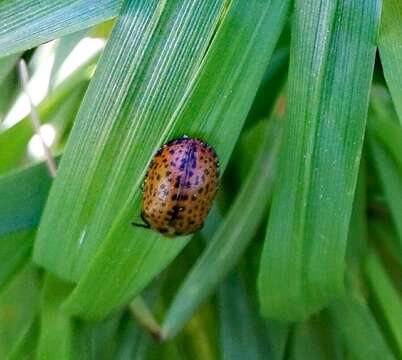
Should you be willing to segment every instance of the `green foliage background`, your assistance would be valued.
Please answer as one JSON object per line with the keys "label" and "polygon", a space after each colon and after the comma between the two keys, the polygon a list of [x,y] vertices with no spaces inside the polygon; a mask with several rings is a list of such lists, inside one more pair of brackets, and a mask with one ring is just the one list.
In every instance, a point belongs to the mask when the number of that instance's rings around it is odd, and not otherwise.
{"label": "green foliage background", "polygon": [[[21,359],[395,359],[402,358],[402,3],[398,0],[125,0],[52,0],[3,0],[0,4],[0,122],[6,117],[20,92],[16,64],[22,56],[33,69],[38,46],[57,38],[48,95],[38,106],[39,117],[56,128],[56,142],[51,146],[58,163],[57,177],[52,180],[43,162],[34,162],[27,154],[27,145],[34,133],[28,116],[10,127],[0,126],[0,358]],[[129,225],[140,214],[141,186],[150,158],[163,143],[182,134],[202,138],[217,150],[223,173],[218,197],[203,229],[196,235],[172,239]],[[59,84],[54,81],[65,59],[84,36],[105,38],[107,42],[102,54],[96,54]]]}

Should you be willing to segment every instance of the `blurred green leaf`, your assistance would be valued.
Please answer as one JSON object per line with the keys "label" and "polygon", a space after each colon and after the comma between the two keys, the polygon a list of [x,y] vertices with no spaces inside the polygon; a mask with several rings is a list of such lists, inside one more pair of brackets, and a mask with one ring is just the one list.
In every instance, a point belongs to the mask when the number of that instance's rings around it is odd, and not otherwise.
{"label": "blurred green leaf", "polygon": [[27,328],[16,342],[6,360],[34,360],[35,356],[37,341],[39,337],[39,318],[34,318]]}
{"label": "blurred green leaf", "polygon": [[29,229],[37,225],[41,216],[45,203],[52,180],[48,170],[43,162],[8,174],[0,177],[0,236],[6,234],[17,231]]}
{"label": "blurred green leaf", "polygon": [[0,295],[0,359],[5,359],[6,357],[14,347],[16,341],[21,334],[26,331],[27,325],[31,323],[38,312],[39,304],[39,299],[38,278],[35,270],[30,264],[13,279],[13,280],[6,289],[3,290]]}
{"label": "blurred green leaf", "polygon": [[371,149],[374,161],[383,189],[390,211],[392,219],[396,228],[398,235],[400,244],[402,247],[402,216],[401,218],[402,210],[402,169],[396,164],[383,147],[376,139],[370,138],[370,149]]}
{"label": "blurred green leaf", "polygon": [[368,120],[368,127],[369,135],[377,138],[381,142],[393,159],[402,170],[402,127],[398,122],[397,116],[390,101],[389,94],[386,90],[377,86],[373,88],[372,93],[370,107],[370,114]]}
{"label": "blurred green leaf", "polygon": [[294,330],[292,339],[289,359],[293,360],[316,359],[340,359],[338,360],[344,359],[342,345],[339,338],[335,337],[331,328],[327,326],[329,319],[322,314],[320,316],[312,317],[309,321],[296,324]]}
{"label": "blurred green leaf", "polygon": [[387,327],[389,336],[386,336],[391,340],[392,338],[392,345],[394,346],[395,352],[397,358],[402,358],[402,299],[390,280],[379,258],[374,251],[370,251],[366,259],[365,265],[365,269],[373,296],[385,320]]}
{"label": "blurred green leaf", "polygon": [[44,0],[40,1],[34,0],[10,0],[0,2],[0,57],[2,57],[32,48],[55,38],[63,36],[87,28],[111,18],[117,15],[123,0],[98,0],[96,4],[86,0]]}
{"label": "blurred green leaf", "polygon": [[284,139],[280,157],[279,170],[260,268],[259,281],[259,293],[262,313],[266,316],[284,320],[301,320],[321,308],[342,292],[345,248],[357,177],[364,132],[368,98],[375,56],[375,43],[379,19],[379,4],[377,0],[340,1],[298,0],[296,4],[292,32],[288,86],[288,100],[284,130]]}
{"label": "blurred green leaf", "polygon": [[395,359],[386,343],[373,315],[362,297],[354,293],[349,293],[331,305],[329,310],[332,322],[336,327],[339,332],[348,351],[352,354],[351,358],[364,360],[371,359]]}
{"label": "blurred green leaf", "polygon": [[[74,118],[77,109],[92,73],[96,61],[98,57],[96,55],[75,71],[72,75],[67,78],[58,86],[53,90],[52,94],[45,98],[37,107],[39,117],[42,122],[51,122],[57,126],[61,126],[57,135],[62,135],[63,130]],[[6,172],[14,168],[21,163],[27,151],[27,145],[29,140],[34,134],[33,126],[30,119],[30,115],[26,115],[22,120],[0,133],[0,173]]]}
{"label": "blurred green leaf", "polygon": [[3,81],[15,67],[19,58],[21,54],[17,53],[6,57],[0,58],[0,85]]}
{"label": "blurred green leaf", "polygon": [[58,73],[63,64],[68,56],[80,41],[85,37],[88,32],[88,29],[84,29],[65,36],[58,40],[54,51],[54,59],[50,76],[49,84],[49,88],[53,89],[57,79]]}
{"label": "blurred green leaf", "polygon": [[177,294],[166,316],[163,326],[163,337],[172,337],[180,330],[194,313],[199,305],[211,294],[236,263],[238,259],[254,236],[260,222],[267,209],[272,192],[272,186],[276,165],[276,159],[279,151],[280,137],[280,131],[279,124],[272,123],[265,131],[265,135],[258,156],[255,157],[253,166],[226,216],[209,242],[206,248],[186,277]]}
{"label": "blurred green leaf", "polygon": [[35,231],[31,230],[24,231],[7,234],[0,237],[0,292],[27,261],[29,259],[33,243]]}
{"label": "blurred green leaf", "polygon": [[258,316],[252,302],[248,299],[242,284],[237,276],[231,274],[222,285],[219,295],[220,305],[220,329],[221,359],[225,360],[260,359],[269,359],[273,358],[272,350],[269,343],[267,334],[264,330],[261,319]]}
{"label": "blurred green leaf", "polygon": [[346,258],[349,262],[351,264],[359,266],[359,263],[362,255],[363,255],[367,245],[368,237],[367,210],[367,184],[366,161],[364,155],[361,161],[353,205],[349,229],[347,245]]}
{"label": "blurred green leaf", "polygon": [[402,39],[401,35],[402,31],[402,2],[399,0],[382,0],[382,6],[381,23],[379,41],[379,50],[385,78],[389,87],[399,118],[400,124],[402,124],[402,89],[401,85],[402,81],[402,68],[401,64],[402,60]]}
{"label": "blurred green leaf", "polygon": [[117,336],[117,340],[118,342],[116,348],[117,350],[113,358],[115,360],[128,360],[145,359],[145,355],[151,342],[149,336],[137,326],[131,317],[126,317],[128,318],[124,319],[121,327]]}
{"label": "blurred green leaf", "polygon": [[53,276],[48,274],[45,279],[42,292],[41,309],[41,318],[40,333],[36,357],[38,360],[59,359],[57,360],[68,359],[74,359],[72,345],[74,344],[73,333],[73,325],[70,317],[60,311],[60,305],[68,294],[71,289],[68,285]]}
{"label": "blurred green leaf", "polygon": [[[231,2],[206,55],[206,50],[219,18],[222,4],[218,2],[195,2],[189,9],[180,2],[166,4],[161,14],[147,24],[152,28],[156,20],[161,16],[156,29],[165,31],[158,38],[157,46],[148,42],[149,33],[145,31],[144,46],[152,51],[143,59],[148,65],[137,76],[145,77],[142,90],[130,88],[129,73],[136,85],[135,71],[127,71],[126,66],[101,61],[78,117],[58,174],[36,244],[36,261],[64,277],[76,279],[82,271],[89,267],[65,307],[70,311],[87,317],[104,316],[113,308],[126,302],[137,293],[176,256],[186,243],[186,237],[168,241],[158,234],[131,227],[130,220],[139,214],[140,192],[139,186],[143,179],[149,159],[160,145],[170,138],[185,134],[200,137],[215,147],[224,169],[282,27],[289,4],[281,2],[263,3]],[[121,44],[119,37],[131,38],[124,23],[133,20],[123,15],[112,33],[104,53],[104,59],[126,61],[130,64],[138,64]],[[125,85],[111,85],[109,75],[115,71],[124,74]],[[145,19],[138,15],[138,26],[153,13],[149,1],[143,10]],[[121,89],[121,103],[117,103],[113,90],[116,86]],[[169,24],[173,19],[180,26],[171,39],[172,29]],[[53,218],[60,206],[67,218]],[[184,39],[190,34],[195,37],[190,49]],[[98,96],[103,81],[108,96]],[[108,56],[116,51],[122,51],[128,56]],[[166,61],[163,67],[159,62],[161,51]],[[190,92],[187,84],[190,79],[195,81]],[[96,249],[103,239],[103,244],[92,261]],[[95,121],[102,121],[102,125],[94,127]],[[49,237],[48,227],[52,228],[53,236]],[[236,34],[237,42],[228,41]],[[129,98],[124,98],[125,91],[129,91]],[[152,79],[158,79],[156,89]],[[191,24],[202,19],[196,27]],[[88,122],[87,116],[95,118]],[[170,45],[173,40],[177,48]],[[189,91],[189,97],[182,98]],[[136,4],[135,9],[144,5]],[[136,174],[134,179],[128,174]],[[93,104],[99,100],[99,106]]]}

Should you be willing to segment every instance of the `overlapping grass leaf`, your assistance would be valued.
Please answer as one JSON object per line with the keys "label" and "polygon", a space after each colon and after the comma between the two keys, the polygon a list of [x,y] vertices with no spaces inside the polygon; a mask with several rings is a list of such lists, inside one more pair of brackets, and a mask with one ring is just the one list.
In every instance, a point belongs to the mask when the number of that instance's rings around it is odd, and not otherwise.
{"label": "overlapping grass leaf", "polygon": [[11,0],[0,2],[0,57],[2,57],[29,49],[56,38],[87,28],[104,21],[117,15],[123,1],[121,0],[99,0],[94,3],[89,2],[86,0],[45,0],[41,1],[33,0]]}
{"label": "overlapping grass leaf", "polygon": [[375,56],[375,44],[379,21],[379,4],[378,0],[338,1],[298,0],[296,4],[292,32],[288,86],[288,102],[277,185],[273,201],[260,268],[259,280],[259,292],[262,314],[284,320],[300,320],[323,307],[330,300],[342,292],[345,249],[363,139],[369,92]]}

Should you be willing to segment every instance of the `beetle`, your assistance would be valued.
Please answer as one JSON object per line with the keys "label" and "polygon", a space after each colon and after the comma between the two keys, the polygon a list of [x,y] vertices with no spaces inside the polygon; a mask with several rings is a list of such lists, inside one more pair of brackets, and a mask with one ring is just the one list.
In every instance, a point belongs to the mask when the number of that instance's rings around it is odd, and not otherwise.
{"label": "beetle", "polygon": [[163,145],[154,156],[148,167],[143,186],[141,217],[145,224],[132,223],[134,225],[153,229],[169,237],[190,234],[202,228],[205,219],[209,211],[218,188],[219,178],[219,161],[215,150],[209,145],[197,138],[191,138],[185,135]]}

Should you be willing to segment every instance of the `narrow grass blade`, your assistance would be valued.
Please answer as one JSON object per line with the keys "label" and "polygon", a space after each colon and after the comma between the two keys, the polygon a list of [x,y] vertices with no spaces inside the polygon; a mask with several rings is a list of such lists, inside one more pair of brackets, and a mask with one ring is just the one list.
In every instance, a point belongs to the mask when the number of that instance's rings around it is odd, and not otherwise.
{"label": "narrow grass blade", "polygon": [[58,40],[54,52],[54,59],[50,76],[49,87],[52,91],[57,79],[58,74],[64,62],[75,47],[86,35],[88,32],[88,28],[80,31],[67,35]]}
{"label": "narrow grass blade", "polygon": [[400,0],[382,0],[382,8],[381,23],[379,41],[379,48],[382,66],[384,71],[384,75],[391,93],[399,118],[400,124],[402,124],[402,89],[401,85],[402,81],[402,40],[401,36],[402,30],[402,4]]}
{"label": "narrow grass blade", "polygon": [[375,86],[372,90],[370,105],[370,112],[368,120],[368,127],[369,135],[376,138],[386,149],[388,153],[392,156],[394,161],[399,164],[399,166],[402,170],[402,126],[398,121],[397,114],[396,114],[389,94],[387,90],[379,86]]}
{"label": "narrow grass blade", "polygon": [[222,285],[219,294],[220,341],[221,349],[221,359],[225,360],[246,359],[251,359],[256,360],[261,359],[271,359],[273,356],[267,337],[267,335],[262,326],[262,322],[248,298],[244,288],[237,275],[231,275]]}
{"label": "narrow grass blade", "polygon": [[0,237],[0,291],[3,289],[27,261],[29,259],[34,240],[35,231],[31,230],[27,230],[6,235]]}
{"label": "narrow grass blade", "polygon": [[[143,90],[132,93],[122,108],[110,115],[112,120],[123,110],[108,140],[106,136],[114,121],[91,129],[94,140],[85,132],[76,127],[80,145],[70,140],[64,157],[66,166],[74,167],[67,173],[74,176],[75,180],[60,169],[59,185],[55,184],[53,204],[50,196],[48,216],[44,215],[43,234],[47,234],[46,227],[51,226],[65,240],[55,242],[56,236],[49,239],[39,236],[35,256],[41,264],[65,277],[76,279],[83,270],[88,269],[66,305],[67,310],[88,317],[102,317],[114,308],[127,302],[154,278],[186,244],[186,237],[168,241],[159,235],[130,227],[130,222],[139,212],[140,195],[139,186],[143,179],[148,161],[157,148],[168,139],[184,134],[200,137],[215,147],[224,170],[280,32],[289,6],[289,2],[253,3],[236,2],[231,3],[211,44],[209,40],[214,32],[222,10],[222,2],[196,2],[188,8],[180,2],[166,4],[161,14],[160,31],[164,31],[157,46],[152,46],[152,52],[147,54],[145,72],[157,76],[159,87],[155,90],[152,78],[143,83]],[[66,203],[74,204],[69,223],[51,220],[52,208],[61,206],[69,211]],[[173,36],[178,47],[170,46],[172,28],[166,24],[173,20],[177,22],[177,12],[186,26]],[[108,102],[97,93],[90,96],[102,99],[103,105],[110,109],[109,101],[115,102],[115,95],[109,92]],[[108,44],[113,44],[114,36],[119,37],[123,26],[117,22]],[[160,52],[167,45],[169,50],[164,56],[173,62],[160,65]],[[188,33],[195,37],[191,42],[197,49],[189,48],[184,36]],[[59,191],[68,185],[75,192],[80,189],[82,195],[77,197],[69,191]],[[103,147],[107,139],[107,145],[100,159],[99,143]],[[99,180],[106,185],[102,187],[104,193],[99,197]],[[67,156],[69,144],[74,144],[74,152]],[[113,165],[108,159],[117,153],[117,161]],[[92,263],[95,250],[106,236]],[[78,200],[86,205],[80,213]],[[59,246],[68,246],[70,256]],[[110,82],[104,82],[107,90],[112,89]],[[194,83],[190,90],[187,81],[193,79]],[[238,42],[228,41],[236,34]],[[92,101],[86,109],[95,109]],[[128,131],[123,125],[124,121],[132,131]],[[130,36],[124,26],[124,36]],[[60,199],[62,193],[70,199]],[[79,165],[75,159],[76,155],[81,160]],[[114,184],[113,188],[107,188],[108,183]],[[83,182],[83,173],[89,179]],[[136,174],[134,180],[127,174]],[[87,166],[86,161],[91,161],[91,167]],[[129,21],[123,15],[121,21]],[[108,51],[106,47],[104,54],[106,59]],[[222,63],[223,53],[227,61]],[[145,113],[137,111],[144,107]],[[197,27],[191,24],[198,20]],[[123,70],[126,80],[127,71]],[[96,130],[102,129],[103,135]],[[82,158],[84,152],[88,157]]]}
{"label": "narrow grass blade", "polygon": [[267,209],[272,192],[273,182],[276,165],[276,159],[279,151],[280,137],[279,124],[273,123],[267,130],[259,155],[255,158],[253,166],[232,206],[202,254],[187,276],[180,288],[166,316],[162,329],[164,338],[172,337],[186,324],[201,303],[215,290],[218,285],[233,267],[253,237],[261,220]]}
{"label": "narrow grass blade", "polygon": [[395,359],[392,353],[387,345],[375,319],[369,308],[362,298],[358,295],[349,293],[344,297],[331,305],[329,311],[331,320],[339,332],[347,349],[351,354],[353,359],[361,360],[374,359],[381,359],[388,360]]}
{"label": "narrow grass blade", "polygon": [[378,256],[374,251],[371,251],[366,258],[365,269],[374,300],[381,312],[386,324],[388,330],[386,333],[392,344],[397,358],[402,358],[402,298],[390,280]]}
{"label": "narrow grass blade", "polygon": [[261,262],[258,282],[261,310],[264,315],[284,320],[301,320],[326,305],[328,301],[342,292],[345,248],[358,171],[364,132],[370,86],[375,56],[375,44],[379,18],[379,4],[377,0],[340,1],[298,0],[296,4],[293,24],[288,85],[289,91],[284,130],[284,141],[280,156],[279,171]]}
{"label": "narrow grass blade", "polygon": [[0,57],[19,52],[29,49],[53,39],[87,28],[111,18],[117,15],[123,0],[99,0],[95,3],[88,2],[88,0],[46,0],[42,1],[32,0],[11,0],[0,2]]}
{"label": "narrow grass blade", "polygon": [[42,294],[40,333],[36,357],[38,360],[57,359],[73,359],[73,325],[70,317],[60,311],[60,305],[71,289],[71,287],[48,273],[45,279]]}
{"label": "narrow grass blade", "polygon": [[360,266],[360,260],[366,248],[368,239],[367,209],[367,185],[366,162],[365,157],[362,157],[357,183],[349,228],[347,247],[346,258],[350,265]]}
{"label": "narrow grass blade", "polygon": [[118,341],[117,351],[114,357],[115,360],[142,359],[146,359],[146,354],[148,349],[151,344],[151,339],[132,321],[131,317],[124,319],[123,321],[117,337]]}
{"label": "narrow grass blade", "polygon": [[3,81],[15,67],[19,58],[21,54],[17,53],[6,57],[0,58],[0,85]]}
{"label": "narrow grass blade", "polygon": [[398,241],[398,237],[396,233],[395,228],[391,222],[387,222],[376,220],[372,220],[370,223],[370,232],[371,236],[375,239],[377,244],[381,244],[381,246],[385,248],[387,253],[390,254],[397,264],[402,268],[402,244]]}
{"label": "narrow grass blade", "polygon": [[377,170],[390,211],[392,219],[397,231],[400,244],[402,247],[402,216],[401,218],[402,210],[402,169],[397,165],[379,142],[375,139],[370,139],[370,147],[373,157],[375,166]]}
{"label": "narrow grass blade", "polygon": [[28,327],[17,341],[8,355],[6,360],[22,360],[20,359],[29,360],[33,360],[35,357],[36,347],[39,336],[39,319],[35,318],[29,325]]}
{"label": "narrow grass blade", "polygon": [[344,359],[340,339],[334,336],[334,332],[328,325],[329,319],[323,315],[313,317],[308,321],[297,324],[296,323],[292,338],[289,359],[293,360],[314,359],[327,359],[340,360]]}
{"label": "narrow grass blade", "polygon": [[39,304],[39,285],[36,271],[30,264],[13,279],[13,281],[0,293],[0,358],[5,359],[15,345],[15,341],[33,320],[38,312]]}

